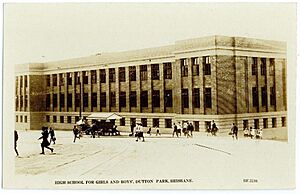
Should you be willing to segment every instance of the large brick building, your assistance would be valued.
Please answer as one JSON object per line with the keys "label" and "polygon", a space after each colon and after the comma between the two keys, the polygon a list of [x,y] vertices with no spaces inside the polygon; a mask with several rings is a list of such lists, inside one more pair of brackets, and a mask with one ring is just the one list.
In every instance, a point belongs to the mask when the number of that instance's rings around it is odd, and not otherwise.
{"label": "large brick building", "polygon": [[71,129],[73,124],[79,119],[79,111],[82,110],[82,116],[87,116],[94,112],[116,112],[125,118],[116,121],[120,129],[128,129],[132,121],[140,122],[147,127],[158,125],[164,131],[171,130],[172,122],[185,120],[193,122],[196,130],[204,131],[207,125],[214,119],[219,129],[228,131],[234,121],[240,129],[244,126],[262,127],[266,128],[286,126],[287,99],[286,94],[286,44],[282,42],[238,37],[211,36],[201,38],[178,41],[173,45],[162,47],[115,53],[101,53],[87,57],[53,62],[24,64],[16,66],[16,129],[39,129],[43,126],[50,125],[57,129]]}

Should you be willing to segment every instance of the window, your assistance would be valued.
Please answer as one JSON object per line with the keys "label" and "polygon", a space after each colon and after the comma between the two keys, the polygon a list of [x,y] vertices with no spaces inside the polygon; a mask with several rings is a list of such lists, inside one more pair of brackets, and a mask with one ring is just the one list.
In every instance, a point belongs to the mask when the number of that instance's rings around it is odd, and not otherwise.
{"label": "window", "polygon": [[142,81],[146,81],[148,79],[147,70],[147,65],[144,65],[140,66],[140,78]]}
{"label": "window", "polygon": [[120,121],[120,126],[125,126],[125,118],[121,118]]}
{"label": "window", "polygon": [[263,128],[268,128],[268,119],[267,118],[263,118]]}
{"label": "window", "polygon": [[18,116],[16,116],[16,122],[18,122]]}
{"label": "window", "polygon": [[160,77],[159,72],[159,64],[152,64],[151,67],[151,76],[152,80],[159,80],[159,75]]}
{"label": "window", "polygon": [[64,123],[64,116],[60,116],[60,123]]}
{"label": "window", "polygon": [[125,82],[126,81],[125,74],[125,67],[120,67],[119,70],[119,81],[121,82]]}
{"label": "window", "polygon": [[130,66],[129,69],[129,77],[130,81],[136,81],[136,67],[134,66]]}
{"label": "window", "polygon": [[130,107],[136,107],[137,105],[136,91],[131,91],[130,94]]}
{"label": "window", "polygon": [[153,118],[153,127],[159,127],[159,119],[157,118]]}
{"label": "window", "polygon": [[[46,95],[46,110],[49,110],[50,109],[50,94],[48,94]],[[22,99],[21,99],[22,100]],[[22,102],[22,101],[21,101]]]}
{"label": "window", "polygon": [[262,106],[266,106],[267,104],[267,91],[266,87],[261,87],[261,94]]}
{"label": "window", "polygon": [[286,125],[286,117],[283,117],[281,118],[282,122],[282,127],[285,127]]}
{"label": "window", "polygon": [[191,59],[192,63],[192,70],[193,76],[198,76],[199,74],[199,59],[200,58],[196,57]]}
{"label": "window", "polygon": [[276,98],[275,87],[273,86],[274,87],[270,87],[270,105],[272,106],[276,105]]}
{"label": "window", "polygon": [[67,107],[70,108],[72,107],[72,94],[67,94]]}
{"label": "window", "polygon": [[53,74],[52,76],[53,86],[57,86],[57,74]]}
{"label": "window", "polygon": [[141,91],[140,102],[141,100],[141,107],[148,107],[148,91]]}
{"label": "window", "polygon": [[256,87],[252,87],[252,101],[253,107],[257,107],[258,105],[258,92]]}
{"label": "window", "polygon": [[20,118],[20,122],[23,122],[23,116],[21,114]]}
{"label": "window", "polygon": [[60,86],[64,86],[64,74],[60,73],[62,74],[59,74],[59,84]]}
{"label": "window", "polygon": [[80,94],[75,94],[75,107],[80,107]]}
{"label": "window", "polygon": [[136,123],[136,118],[130,118],[130,123],[131,125],[135,125]]}
{"label": "window", "polygon": [[112,107],[116,107],[116,93],[115,92],[111,92],[110,95],[110,106]]}
{"label": "window", "polygon": [[72,77],[71,73],[67,73],[67,83],[68,85],[72,85]]}
{"label": "window", "polygon": [[[20,96],[20,107],[23,108],[23,96]],[[49,108],[50,106],[50,97],[49,99]],[[50,95],[49,94],[49,96],[50,96]]]}
{"label": "window", "polygon": [[28,106],[28,95],[25,95],[25,106],[24,104],[25,108],[26,110]]}
{"label": "window", "polygon": [[53,123],[56,123],[57,121],[57,117],[55,116],[53,116]]}
{"label": "window", "polygon": [[92,107],[97,107],[97,93],[92,93]]}
{"label": "window", "polygon": [[83,96],[83,105],[84,107],[88,107],[88,93],[84,93]]}
{"label": "window", "polygon": [[204,75],[211,75],[211,64],[210,57],[208,56],[204,56],[203,59],[204,73]]}
{"label": "window", "polygon": [[91,80],[92,84],[96,84],[97,82],[97,75],[96,70],[92,70],[91,73]]}
{"label": "window", "polygon": [[243,120],[243,130],[248,129],[248,120]]}
{"label": "window", "polygon": [[141,118],[141,123],[143,127],[147,127],[147,118]]}
{"label": "window", "polygon": [[164,79],[172,79],[172,64],[170,63],[165,63],[163,64],[164,70]]}
{"label": "window", "polygon": [[88,72],[86,71],[81,72],[83,73],[83,84],[88,84]]}
{"label": "window", "polygon": [[254,129],[259,129],[259,119],[254,119]]}
{"label": "window", "polygon": [[80,83],[80,76],[79,72],[75,72],[74,75],[75,81],[75,85],[79,85]]}
{"label": "window", "polygon": [[200,89],[198,88],[194,88],[193,91],[193,104],[195,108],[200,108]]}
{"label": "window", "polygon": [[79,116],[75,116],[75,122],[79,121]]}
{"label": "window", "polygon": [[188,93],[188,89],[182,89],[182,107],[184,108],[188,108],[189,106]]}
{"label": "window", "polygon": [[266,58],[261,58],[261,75],[266,75]]}
{"label": "window", "polygon": [[50,116],[48,115],[46,115],[46,122],[50,122]]}
{"label": "window", "polygon": [[114,68],[110,68],[109,71],[109,82],[115,82],[115,69]]}
{"label": "window", "polygon": [[28,80],[26,75],[24,76],[24,80],[25,84],[24,82],[26,88],[27,86],[28,88]]}
{"label": "window", "polygon": [[258,58],[254,57],[252,59],[252,75],[257,75],[257,59]]}
{"label": "window", "polygon": [[173,106],[172,103],[172,90],[165,90],[164,93],[164,99],[165,107],[172,107]]}
{"label": "window", "polygon": [[270,61],[269,75],[275,75],[275,62],[274,58],[271,58]]}
{"label": "window", "polygon": [[276,118],[272,118],[272,128],[276,128],[277,126],[276,122]]}
{"label": "window", "polygon": [[155,107],[160,107],[160,91],[158,90],[153,90],[152,93],[152,106]]}
{"label": "window", "polygon": [[195,131],[199,131],[199,121],[195,121],[193,122],[194,124],[194,129]]}
{"label": "window", "polygon": [[165,128],[172,128],[172,119],[165,119]]}
{"label": "window", "polygon": [[53,94],[53,106],[55,109],[58,105],[58,101],[57,94]]}
{"label": "window", "polygon": [[120,97],[119,101],[120,107],[126,107],[126,92],[120,92],[120,94],[119,99]]}
{"label": "window", "polygon": [[24,116],[24,122],[27,123],[27,116]]}
{"label": "window", "polygon": [[100,72],[100,83],[106,83],[106,73],[105,69],[101,69]]}
{"label": "window", "polygon": [[211,121],[205,121],[205,127],[206,131],[207,129],[211,129]]}
{"label": "window", "polygon": [[18,88],[18,77],[16,77],[15,81],[16,91]]}
{"label": "window", "polygon": [[64,100],[65,96],[62,92],[60,95],[60,107],[64,107],[65,105],[65,98]]}
{"label": "window", "polygon": [[211,96],[211,88],[205,88],[205,95],[204,100],[205,104],[205,108],[211,108],[212,107]]}
{"label": "window", "polygon": [[19,100],[18,102],[18,96],[16,96],[16,102],[15,100],[16,105],[15,103],[16,110],[18,110],[18,104]]}
{"label": "window", "polygon": [[101,93],[100,94],[100,106],[102,107],[106,107],[106,94],[107,93],[103,92]]}
{"label": "window", "polygon": [[181,76],[184,77],[188,76],[188,68],[187,59],[180,59],[181,67]]}
{"label": "window", "polygon": [[68,123],[72,123],[72,117],[71,116],[67,116],[67,121]]}
{"label": "window", "polygon": [[[49,88],[50,85],[50,75],[47,75],[46,79],[46,83]],[[21,78],[20,81],[20,87],[22,87],[22,76],[19,78]]]}

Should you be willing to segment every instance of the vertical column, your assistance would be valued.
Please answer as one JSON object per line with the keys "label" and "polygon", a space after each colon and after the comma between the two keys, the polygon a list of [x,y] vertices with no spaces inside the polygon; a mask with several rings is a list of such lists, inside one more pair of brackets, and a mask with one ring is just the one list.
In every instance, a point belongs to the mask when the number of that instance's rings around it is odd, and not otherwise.
{"label": "vertical column", "polygon": [[80,76],[80,83],[79,87],[81,88],[80,98],[80,102],[81,112],[84,112],[83,99],[84,89],[83,85],[84,87],[83,78],[83,72],[81,71],[79,72],[78,72]]}
{"label": "vertical column", "polygon": [[141,99],[140,101],[141,95],[141,86],[140,71],[140,65],[137,65],[136,68],[136,89],[137,103],[137,107],[136,112],[141,112]]}
{"label": "vertical column", "polygon": [[76,112],[75,101],[76,88],[75,81],[75,72],[73,72],[71,73],[72,77],[72,111],[75,112]]}
{"label": "vertical column", "polygon": [[182,110],[181,95],[182,82],[181,81],[181,68],[180,59],[176,59],[173,67],[174,67],[175,72],[173,73],[174,83],[174,93],[173,97],[174,105],[173,103],[174,112],[180,114],[182,114]]}
{"label": "vertical column", "polygon": [[111,84],[109,80],[109,68],[107,68],[106,70],[105,68],[106,74],[106,111],[109,112],[110,112],[110,84]]}
{"label": "vertical column", "polygon": [[92,111],[92,92],[93,86],[92,81],[91,70],[86,72],[88,72],[88,111]]}
{"label": "vertical column", "polygon": [[67,73],[64,73],[64,99],[65,111],[68,112],[69,112],[68,109],[68,88],[67,77]]}
{"label": "vertical column", "polygon": [[211,56],[211,97],[212,107],[211,111],[212,109],[212,114],[215,114],[219,113],[217,111],[217,56]]}
{"label": "vertical column", "polygon": [[276,111],[282,111],[284,110],[283,97],[283,75],[282,77],[283,71],[282,71],[284,63],[284,59],[275,59],[275,77],[274,75],[275,81],[275,85],[276,103]]}
{"label": "vertical column", "polygon": [[[199,90],[200,96],[200,114],[204,114],[204,109],[205,111],[204,105],[205,107],[204,101],[204,97],[205,85],[204,81],[203,64],[203,58],[201,55],[199,58],[199,77],[198,75],[199,83],[199,88],[200,92]],[[200,126],[199,127],[200,129]]]}
{"label": "vertical column", "polygon": [[101,86],[100,77],[100,69],[98,69],[97,71],[96,69],[97,78],[97,82],[96,80],[97,86],[97,111],[100,112],[101,112],[100,101]]}
{"label": "vertical column", "polygon": [[148,110],[151,112],[153,112],[152,103],[152,84],[151,69],[151,64],[149,65],[147,65],[148,82],[147,86],[148,84]]}
{"label": "vertical column", "polygon": [[115,76],[116,76],[115,82],[116,80],[115,85],[115,95],[116,99],[115,97],[116,103],[115,101],[116,106],[116,110],[117,112],[121,112],[120,101],[119,97],[120,95],[119,96],[120,91],[120,87],[119,74],[119,68],[117,68],[119,67],[115,68],[115,74],[116,72]]}
{"label": "vertical column", "polygon": [[186,61],[187,59],[188,67],[188,92],[189,108],[189,114],[193,114],[193,82],[192,67],[191,58],[187,58]]}
{"label": "vertical column", "polygon": [[269,71],[270,69],[270,60],[268,57],[266,60],[266,70],[265,81],[265,85],[267,93],[267,99],[266,108],[266,112],[269,112],[270,100],[270,85],[268,83],[271,79]]}
{"label": "vertical column", "polygon": [[16,94],[17,98],[17,105],[16,110],[19,111],[20,111],[20,89],[21,91],[20,82],[20,76],[17,76],[17,81],[18,85]]}
{"label": "vertical column", "polygon": [[162,63],[160,64],[159,65],[159,70],[160,74],[159,72],[160,88],[160,112],[163,113],[165,112],[165,108],[164,95],[165,82],[164,77],[164,70],[163,63]]}
{"label": "vertical column", "polygon": [[248,106],[247,104],[248,108],[248,112],[252,112],[253,105],[252,96],[253,95],[252,92],[252,88],[253,86],[251,85],[252,79],[251,80],[252,76],[252,57],[248,57],[247,61],[248,73],[247,72],[248,76],[247,78],[248,80],[247,86],[248,90]]}
{"label": "vertical column", "polygon": [[260,112],[261,110],[262,103],[261,98],[261,83],[260,85],[261,79],[261,58],[257,58],[257,77],[256,84],[257,86],[258,100],[257,112]]}
{"label": "vertical column", "polygon": [[[53,76],[54,75],[50,74],[50,91],[49,89],[50,95],[50,110],[53,111],[54,111],[53,102]],[[24,106],[24,101],[23,104]]]}
{"label": "vertical column", "polygon": [[60,99],[61,92],[60,79],[60,75],[61,74],[57,73],[57,104],[58,110],[57,108],[58,112],[61,112]]}
{"label": "vertical column", "polygon": [[127,67],[129,66],[125,67],[125,78],[126,88],[125,86],[126,90],[126,112],[130,112],[130,86],[129,71],[129,67]]}

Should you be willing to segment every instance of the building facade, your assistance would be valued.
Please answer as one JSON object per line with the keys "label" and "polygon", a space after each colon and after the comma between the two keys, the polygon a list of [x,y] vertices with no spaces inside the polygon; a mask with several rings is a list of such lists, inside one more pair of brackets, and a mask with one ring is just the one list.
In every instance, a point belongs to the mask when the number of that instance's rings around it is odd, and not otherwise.
{"label": "building facade", "polygon": [[228,131],[231,127],[232,123],[236,123],[240,129],[244,127],[266,128],[285,127],[286,123],[287,97],[286,92],[286,44],[282,42],[238,37],[212,36],[200,38],[178,41],[173,45],[162,47],[115,53],[100,53],[87,57],[53,62],[24,64],[16,66],[16,97],[15,101],[16,119],[16,129],[39,129],[43,126],[51,126],[57,129],[70,129],[79,118],[79,111],[84,118],[94,112],[115,112],[125,118],[116,121],[119,129],[129,131],[131,122],[140,122],[146,127],[159,126],[163,132],[171,131],[173,122],[186,121],[194,122],[195,131],[204,131],[213,119],[221,131]]}

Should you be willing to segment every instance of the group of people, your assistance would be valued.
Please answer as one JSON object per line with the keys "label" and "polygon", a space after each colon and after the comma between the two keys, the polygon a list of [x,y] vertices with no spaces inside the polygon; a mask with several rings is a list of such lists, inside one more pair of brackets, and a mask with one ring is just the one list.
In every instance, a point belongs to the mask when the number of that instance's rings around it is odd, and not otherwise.
{"label": "group of people", "polygon": [[181,137],[181,131],[182,131],[184,135],[188,138],[189,137],[193,137],[193,135],[194,127],[192,123],[186,121],[182,123],[182,126],[180,122],[176,123],[178,124],[173,123],[173,130],[172,137],[174,137],[175,133],[177,137],[179,137],[179,135],[178,135],[179,133]]}
{"label": "group of people", "polygon": [[262,139],[263,131],[263,129],[262,128],[256,129],[255,129],[251,127],[250,126],[250,131],[248,128],[244,128],[244,136],[247,137],[251,137],[251,139],[256,138]]}
{"label": "group of people", "polygon": [[[48,130],[48,127],[42,127],[42,133],[41,131],[42,136],[39,138],[38,139],[38,140],[42,139],[41,147],[42,151],[40,154],[45,154],[44,149],[45,148],[49,149],[53,154],[54,149],[50,147],[49,147],[52,141],[54,145],[56,140],[54,129],[50,127]],[[50,141],[48,140],[49,136],[50,134]]]}

